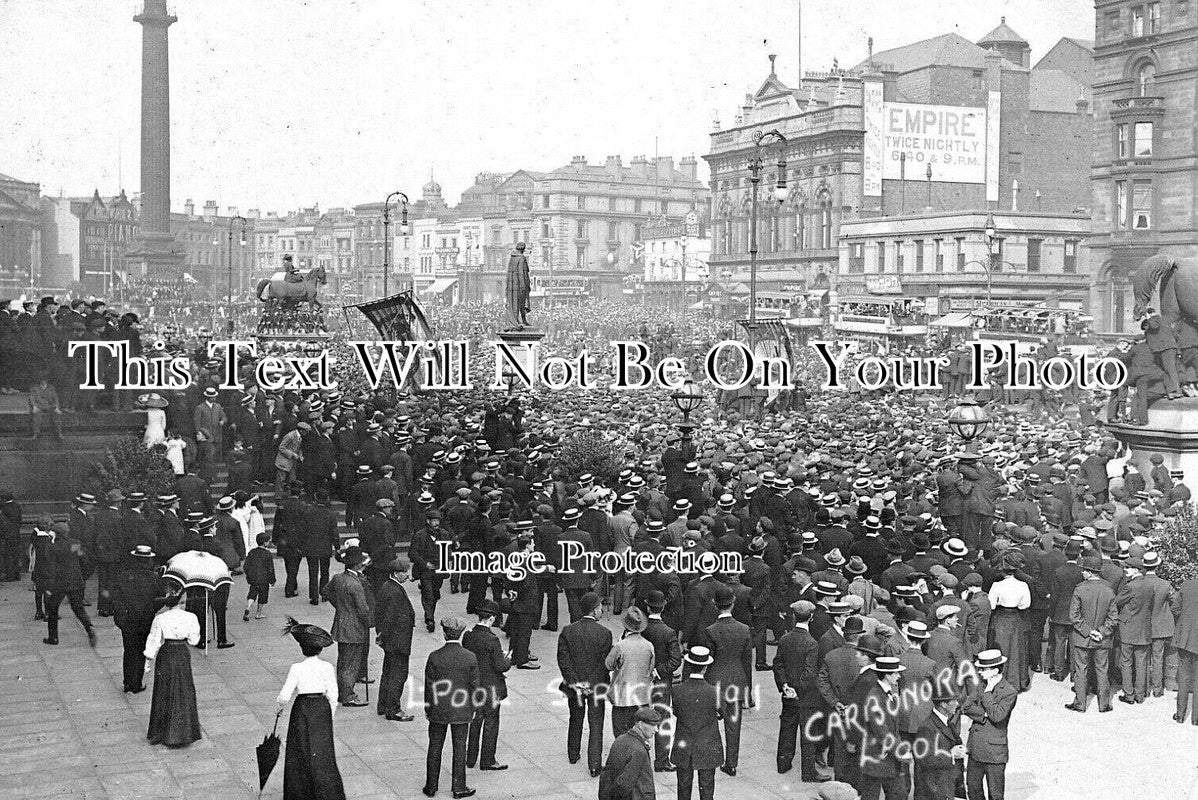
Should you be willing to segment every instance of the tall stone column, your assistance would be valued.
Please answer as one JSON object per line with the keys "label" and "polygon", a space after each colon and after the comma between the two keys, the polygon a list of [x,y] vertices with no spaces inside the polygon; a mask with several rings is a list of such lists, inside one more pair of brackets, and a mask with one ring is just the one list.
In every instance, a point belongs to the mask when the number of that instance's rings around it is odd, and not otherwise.
{"label": "tall stone column", "polygon": [[144,11],[133,19],[143,26],[141,114],[141,187],[142,195],[139,225],[140,229],[138,247],[130,255],[130,261],[139,266],[134,272],[153,281],[167,282],[181,279],[183,253],[177,249],[170,227],[170,131],[168,27],[178,19],[167,12],[165,0],[144,0]]}

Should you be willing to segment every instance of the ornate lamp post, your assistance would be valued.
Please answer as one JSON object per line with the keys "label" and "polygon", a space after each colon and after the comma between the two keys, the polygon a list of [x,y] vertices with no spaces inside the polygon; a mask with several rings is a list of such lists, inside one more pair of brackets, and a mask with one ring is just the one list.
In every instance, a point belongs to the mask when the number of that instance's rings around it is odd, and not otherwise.
{"label": "ornate lamp post", "polygon": [[963,399],[946,415],[945,419],[959,438],[968,443],[985,431],[989,424],[990,420],[984,409],[971,399]]}
{"label": "ornate lamp post", "polygon": [[750,264],[750,296],[749,325],[751,329],[755,329],[756,321],[757,261],[758,246],[757,237],[757,215],[758,189],[764,164],[762,153],[764,144],[768,141],[775,140],[784,146],[777,163],[777,182],[772,196],[777,203],[785,200],[787,190],[786,173],[785,146],[788,140],[782,133],[775,129],[764,133],[760,133],[755,137],[754,152],[749,159],[750,182],[752,187],[751,194],[751,212],[749,242]]}
{"label": "ornate lamp post", "polygon": [[383,285],[383,297],[389,296],[390,237],[390,206],[393,198],[400,197],[401,207],[401,216],[400,229],[401,235],[407,235],[409,230],[408,213],[409,200],[406,194],[400,191],[394,191],[386,197],[383,210],[384,242]]}
{"label": "ornate lamp post", "polygon": [[[231,335],[234,331],[233,282],[234,271],[233,266],[233,236],[235,225],[239,223],[240,227],[239,245],[243,248],[246,244],[246,232],[249,220],[237,214],[229,220],[228,240],[228,264],[226,309],[227,313],[227,330]],[[239,274],[241,266],[239,262],[238,267]]]}
{"label": "ornate lamp post", "polygon": [[671,399],[682,414],[683,419],[679,426],[683,441],[684,451],[691,438],[693,431],[696,426],[690,422],[690,414],[699,408],[703,400],[703,390],[692,379],[688,378],[681,387],[670,395]]}

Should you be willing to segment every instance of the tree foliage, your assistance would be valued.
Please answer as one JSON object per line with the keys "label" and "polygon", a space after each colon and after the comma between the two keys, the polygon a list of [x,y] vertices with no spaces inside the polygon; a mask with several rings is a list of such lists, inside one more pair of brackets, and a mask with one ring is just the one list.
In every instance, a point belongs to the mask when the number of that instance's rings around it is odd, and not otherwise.
{"label": "tree foliage", "polygon": [[173,490],[175,479],[173,470],[161,446],[148,450],[139,437],[128,436],[118,439],[92,467],[84,482],[84,491],[94,494],[101,503],[105,494],[111,489],[119,489],[126,494],[131,491],[142,491],[150,498]]}
{"label": "tree foliage", "polygon": [[591,431],[582,431],[570,435],[562,444],[556,461],[565,471],[570,480],[575,480],[584,473],[591,473],[598,480],[602,478],[613,478],[618,475],[621,467],[621,448],[617,442],[609,441],[599,434]]}
{"label": "tree foliage", "polygon": [[1176,586],[1188,579],[1198,577],[1198,516],[1193,505],[1187,503],[1182,506],[1177,516],[1172,518],[1159,537],[1160,541],[1158,550],[1163,562],[1158,574]]}

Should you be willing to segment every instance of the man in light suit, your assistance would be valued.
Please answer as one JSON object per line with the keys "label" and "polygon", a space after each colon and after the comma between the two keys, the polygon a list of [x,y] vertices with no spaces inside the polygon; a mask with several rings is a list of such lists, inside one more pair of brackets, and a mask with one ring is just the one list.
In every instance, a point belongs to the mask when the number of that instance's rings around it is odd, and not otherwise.
{"label": "man in light suit", "polygon": [[569,724],[567,742],[567,754],[571,764],[577,763],[580,758],[583,719],[587,721],[589,731],[587,753],[588,767],[592,777],[597,777],[602,770],[603,723],[605,715],[604,698],[609,679],[606,658],[612,647],[612,632],[597,621],[601,613],[601,600],[595,592],[587,592],[578,600],[583,617],[564,628],[558,639],[557,660],[562,676],[561,688],[569,705]]}
{"label": "man in light suit", "polygon": [[677,788],[679,800],[690,800],[695,772],[699,775],[699,800],[714,800],[715,770],[724,764],[725,757],[719,730],[719,702],[717,689],[704,679],[704,670],[714,662],[709,649],[700,645],[690,648],[684,659],[683,665],[686,677],[670,689],[674,721],[672,758],[677,770]]}
{"label": "man in light suit", "polygon": [[725,585],[719,584],[713,601],[718,611],[717,619],[703,630],[701,636],[706,646],[710,648],[714,660],[707,672],[707,680],[715,686],[719,694],[721,715],[723,719],[726,744],[725,762],[720,770],[731,776],[735,776],[738,762],[742,707],[750,701],[753,650],[752,635],[748,625],[733,619],[732,610],[735,600],[733,592]]}
{"label": "man in light suit", "polygon": [[612,705],[612,724],[613,736],[617,737],[632,727],[637,709],[650,704],[655,655],[654,646],[642,635],[648,624],[647,616],[638,608],[633,605],[625,611],[622,621],[625,631],[623,637],[610,650],[605,660],[605,666],[611,673],[609,695]]}
{"label": "man in light suit", "polygon": [[1117,612],[1114,589],[1100,577],[1102,562],[1098,556],[1087,556],[1080,559],[1084,580],[1075,588],[1070,607],[1070,617],[1073,628],[1070,639],[1075,699],[1064,707],[1083,714],[1088,703],[1088,668],[1093,664],[1097,682],[1099,712],[1110,712],[1109,654],[1112,647],[1112,635],[1117,623]]}
{"label": "man in light suit", "polygon": [[477,706],[470,723],[467,750],[467,767],[472,769],[477,762],[481,770],[498,771],[507,769],[507,765],[497,763],[496,752],[500,719],[501,703],[507,696],[506,673],[512,665],[491,625],[500,611],[493,601],[483,599],[476,608],[477,624],[463,635],[463,646],[477,657],[479,669],[479,684],[483,691],[483,702]]}
{"label": "man in light suit", "polygon": [[452,794],[455,800],[472,796],[476,791],[465,786],[468,729],[474,713],[474,700],[481,679],[476,655],[462,646],[461,641],[467,625],[466,621],[458,617],[448,617],[441,622],[446,644],[429,654],[424,671],[424,698],[429,727],[429,743],[426,758],[426,780],[422,791],[428,798],[437,794],[443,750],[447,732],[452,736]]}
{"label": "man in light suit", "polygon": [[337,643],[337,662],[336,666],[339,700],[342,706],[363,707],[369,704],[359,699],[354,690],[355,684],[364,672],[368,654],[370,629],[373,625],[373,617],[366,595],[365,582],[361,572],[370,559],[357,548],[349,547],[343,557],[344,571],[334,576],[321,590],[321,596],[334,605],[335,613],[331,634]]}
{"label": "man in light suit", "polygon": [[[1018,698],[1018,691],[1002,675],[1001,667],[1006,658],[998,649],[980,652],[973,663],[981,680],[967,695],[962,705],[962,713],[973,721],[968,735],[966,778],[968,795],[973,800],[1003,800],[1005,793],[1005,768],[1009,758],[1007,733],[1010,717]],[[988,796],[983,790],[983,782],[989,792]]]}
{"label": "man in light suit", "polygon": [[824,706],[817,682],[820,661],[817,644],[807,628],[815,606],[810,601],[799,600],[789,606],[796,626],[780,639],[772,668],[776,685],[782,696],[782,704],[776,758],[779,775],[792,769],[797,739],[801,765],[801,780],[806,783],[827,781],[826,777],[819,774],[815,767],[817,744],[811,737],[811,721]]}
{"label": "man in light suit", "polygon": [[402,705],[402,695],[409,673],[409,663],[415,620],[414,610],[402,583],[408,579],[409,563],[401,557],[396,557],[388,567],[390,575],[377,591],[375,620],[377,633],[376,639],[384,654],[382,673],[379,680],[377,712],[387,720],[402,722],[412,721],[414,717],[403,712]]}

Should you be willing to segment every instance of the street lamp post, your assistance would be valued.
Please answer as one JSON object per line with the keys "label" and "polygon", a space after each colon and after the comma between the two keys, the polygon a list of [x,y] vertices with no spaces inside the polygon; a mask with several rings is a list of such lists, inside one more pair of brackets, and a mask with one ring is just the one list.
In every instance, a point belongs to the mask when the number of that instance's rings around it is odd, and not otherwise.
{"label": "street lamp post", "polygon": [[984,409],[971,399],[965,398],[946,415],[946,422],[966,444],[985,431],[989,424],[990,420]]}
{"label": "street lamp post", "polygon": [[681,262],[681,287],[683,311],[686,312],[687,290],[687,255],[688,237],[685,229],[680,240],[682,257]]}
{"label": "street lamp post", "polygon": [[906,197],[905,165],[906,155],[905,151],[900,153],[899,159],[900,163],[900,215],[905,215]]}
{"label": "street lamp post", "polygon": [[690,422],[690,414],[699,408],[703,400],[703,393],[701,387],[688,377],[682,387],[671,394],[670,397],[683,416],[683,420],[679,425],[682,438],[682,448],[685,453],[693,432],[696,426]]}
{"label": "street lamp post", "polygon": [[991,275],[993,270],[995,257],[994,244],[996,240],[996,230],[995,221],[992,213],[988,212],[984,224],[984,232],[987,248],[987,256],[988,256],[986,268],[987,276],[987,301],[989,306],[992,302],[991,283]]}
{"label": "street lamp post", "polygon": [[399,197],[401,202],[401,221],[400,225],[401,235],[407,235],[409,225],[408,220],[408,207],[409,201],[406,194],[397,190],[389,194],[385,200],[383,212],[384,240],[383,287],[383,297],[389,296],[390,237],[390,206],[393,198]]}
{"label": "street lamp post", "polygon": [[930,210],[932,207],[932,177],[933,173],[931,164],[929,163],[926,168],[927,190],[927,206]]}
{"label": "street lamp post", "polygon": [[786,171],[785,146],[788,140],[777,129],[755,135],[754,152],[749,161],[751,192],[751,207],[749,251],[750,255],[750,297],[749,324],[751,329],[755,329],[756,323],[757,262],[758,247],[757,236],[757,215],[758,189],[764,164],[762,156],[763,144],[767,139],[773,139],[784,145],[777,164],[778,174],[774,195],[774,199],[779,202],[785,200],[786,188]]}
{"label": "street lamp post", "polygon": [[233,235],[235,223],[240,223],[240,232],[239,243],[242,248],[246,245],[246,232],[249,220],[237,214],[229,220],[228,241],[228,252],[227,319],[226,327],[230,334],[234,332],[233,281],[234,272],[233,267]]}

